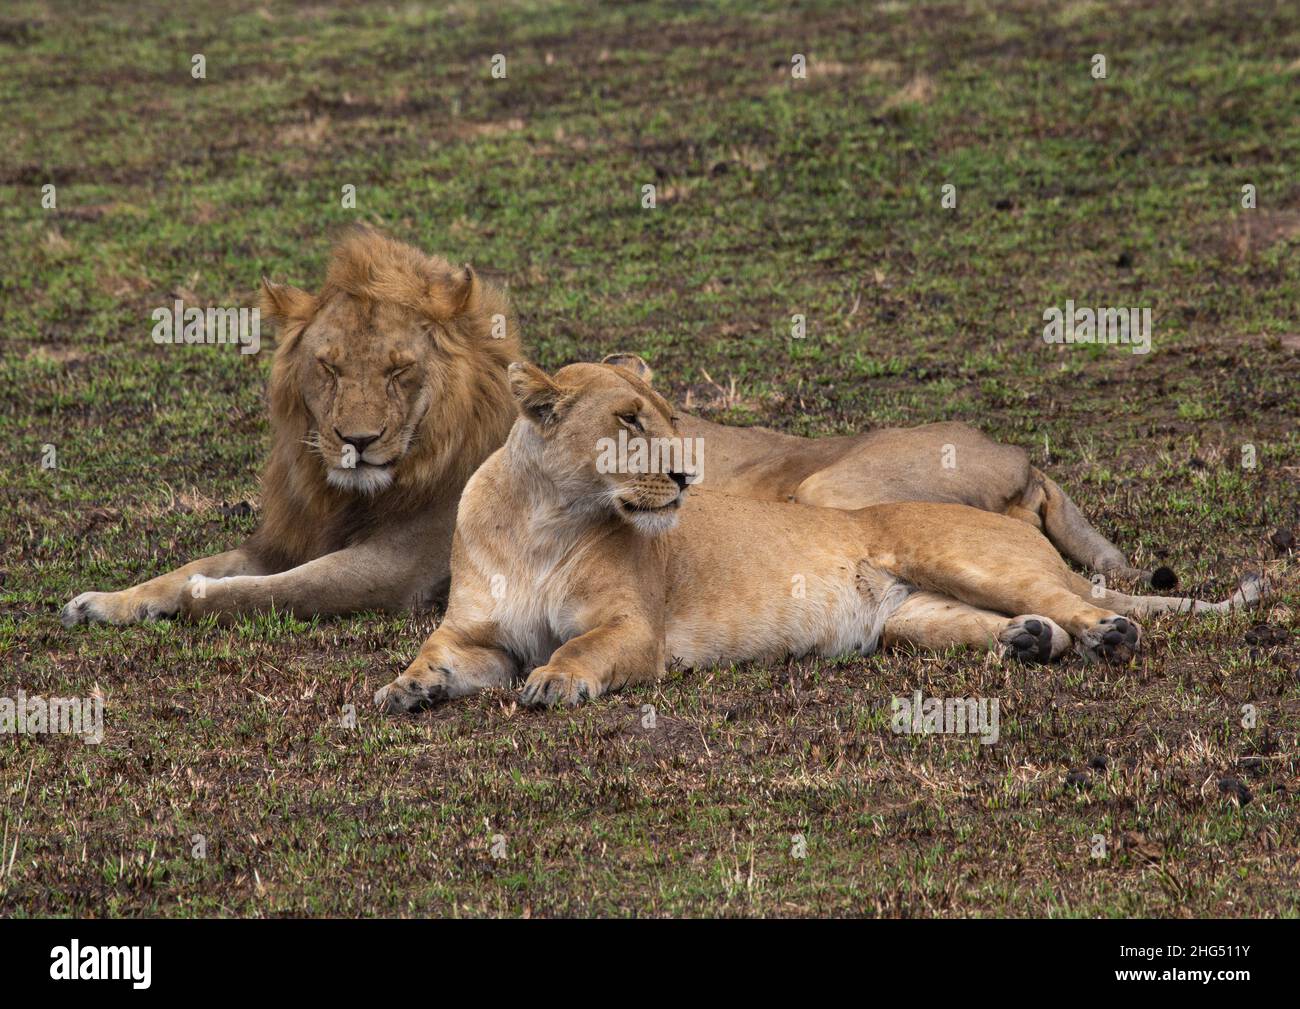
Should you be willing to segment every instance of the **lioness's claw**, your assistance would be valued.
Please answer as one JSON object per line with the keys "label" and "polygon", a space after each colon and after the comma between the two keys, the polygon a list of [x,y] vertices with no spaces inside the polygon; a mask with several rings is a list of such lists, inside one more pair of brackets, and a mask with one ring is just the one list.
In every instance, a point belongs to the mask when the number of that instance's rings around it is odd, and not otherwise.
{"label": "lioness's claw", "polygon": [[524,685],[521,695],[521,703],[527,706],[554,706],[558,704],[575,705],[600,694],[600,688],[592,683],[584,674],[566,672],[542,665],[532,671]]}
{"label": "lioness's claw", "polygon": [[389,714],[413,713],[430,707],[449,698],[449,693],[445,682],[440,678],[418,679],[416,677],[404,674],[377,691],[374,696],[374,702],[377,707]]}

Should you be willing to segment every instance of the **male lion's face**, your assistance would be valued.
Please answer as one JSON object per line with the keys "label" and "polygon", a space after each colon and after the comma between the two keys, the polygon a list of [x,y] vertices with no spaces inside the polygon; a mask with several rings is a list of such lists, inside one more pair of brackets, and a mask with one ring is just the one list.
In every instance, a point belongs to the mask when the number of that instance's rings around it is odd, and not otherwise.
{"label": "male lion's face", "polygon": [[380,492],[391,484],[396,467],[407,452],[418,427],[431,403],[429,376],[434,362],[427,321],[404,307],[337,294],[320,307],[300,337],[298,374],[303,399],[313,423],[306,440],[324,462],[328,482],[334,487],[367,494]]}
{"label": "male lion's face", "polygon": [[672,407],[642,380],[622,368],[599,364],[577,364],[562,369],[551,379],[532,365],[514,364],[510,370],[512,384],[525,418],[540,436],[539,461],[544,472],[559,489],[566,502],[581,510],[614,515],[646,535],[657,535],[675,527],[688,484],[699,474],[700,455],[691,453],[677,432]]}

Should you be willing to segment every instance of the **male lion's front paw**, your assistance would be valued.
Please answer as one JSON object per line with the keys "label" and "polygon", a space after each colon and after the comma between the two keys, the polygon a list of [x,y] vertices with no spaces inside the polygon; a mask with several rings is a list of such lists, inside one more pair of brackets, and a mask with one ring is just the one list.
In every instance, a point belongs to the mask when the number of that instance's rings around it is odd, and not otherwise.
{"label": "male lion's front paw", "polygon": [[374,702],[377,707],[389,714],[414,713],[449,699],[446,669],[431,669],[419,674],[404,673],[375,693]]}
{"label": "male lion's front paw", "polygon": [[1142,634],[1141,627],[1134,620],[1121,616],[1112,616],[1104,619],[1083,631],[1078,640],[1078,649],[1085,658],[1124,662],[1129,660],[1139,651]]}
{"label": "male lion's front paw", "polygon": [[1026,662],[1048,662],[1060,656],[1068,647],[1070,640],[1068,633],[1062,628],[1046,617],[1030,614],[1014,618],[999,634],[1004,656]]}
{"label": "male lion's front paw", "polygon": [[548,665],[535,668],[527,679],[522,689],[521,702],[527,706],[545,706],[550,707],[560,704],[576,705],[582,701],[597,697],[602,693],[602,685],[591,675],[584,672],[576,672]]}
{"label": "male lion's front paw", "polygon": [[120,625],[171,617],[177,613],[178,605],[169,606],[156,599],[142,599],[134,595],[131,590],[116,592],[85,592],[74,598],[63,607],[60,616],[63,627],[71,628],[80,624],[101,623]]}

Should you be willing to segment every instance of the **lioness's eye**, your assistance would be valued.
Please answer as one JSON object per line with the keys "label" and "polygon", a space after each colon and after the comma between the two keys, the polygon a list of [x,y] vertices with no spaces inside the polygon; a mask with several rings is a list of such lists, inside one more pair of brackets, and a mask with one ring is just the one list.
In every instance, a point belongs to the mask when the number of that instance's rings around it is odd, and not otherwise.
{"label": "lioness's eye", "polygon": [[619,421],[640,431],[642,425],[637,414],[633,413],[616,414],[616,416]]}
{"label": "lioness's eye", "polygon": [[317,358],[317,362],[326,373],[332,377],[337,377],[337,372],[335,368],[323,358]]}

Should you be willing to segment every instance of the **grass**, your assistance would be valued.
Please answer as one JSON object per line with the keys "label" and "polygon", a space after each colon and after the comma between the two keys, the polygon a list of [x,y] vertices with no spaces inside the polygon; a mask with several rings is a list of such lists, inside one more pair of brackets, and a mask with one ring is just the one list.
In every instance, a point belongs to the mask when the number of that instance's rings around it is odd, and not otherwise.
{"label": "grass", "polygon": [[[0,96],[7,113],[0,167],[0,695],[103,696],[106,738],[98,747],[60,736],[0,736],[1,915],[1294,915],[1300,776],[1300,586],[1270,534],[1300,524],[1299,137],[1300,11],[1287,2],[857,4],[824,0],[589,6],[565,0],[434,6],[211,2],[181,16],[169,4],[95,5],[17,0],[0,15]],[[910,655],[713,669],[550,715],[522,711],[501,691],[405,720],[372,713],[368,697],[402,668],[434,624],[430,616],[62,630],[57,609],[80,590],[119,588],[238,542],[256,525],[257,477],[268,437],[261,395],[270,355],[153,344],[149,311],[174,299],[248,305],[262,274],[315,287],[332,234],[359,218],[509,282],[531,353],[545,367],[630,349],[649,357],[667,391],[708,416],[811,435],[956,418],[1027,449],[1132,558],[1175,567],[1186,590],[1222,597],[1242,574],[1267,567],[1279,588],[1270,608],[1247,616],[1149,622],[1149,649],[1134,665],[1020,669],[974,654]],[[1043,310],[1070,300],[1089,306],[1150,306],[1156,319],[1152,354],[1042,343]],[[892,733],[889,699],[914,692],[999,699],[1001,742]],[[791,79],[793,53],[807,56],[808,78]],[[192,54],[206,55],[206,80],[190,77]],[[1088,73],[1097,52],[1108,56],[1106,80]],[[791,339],[791,315],[806,316],[807,338]],[[56,185],[57,209],[41,207],[43,185]]]}

